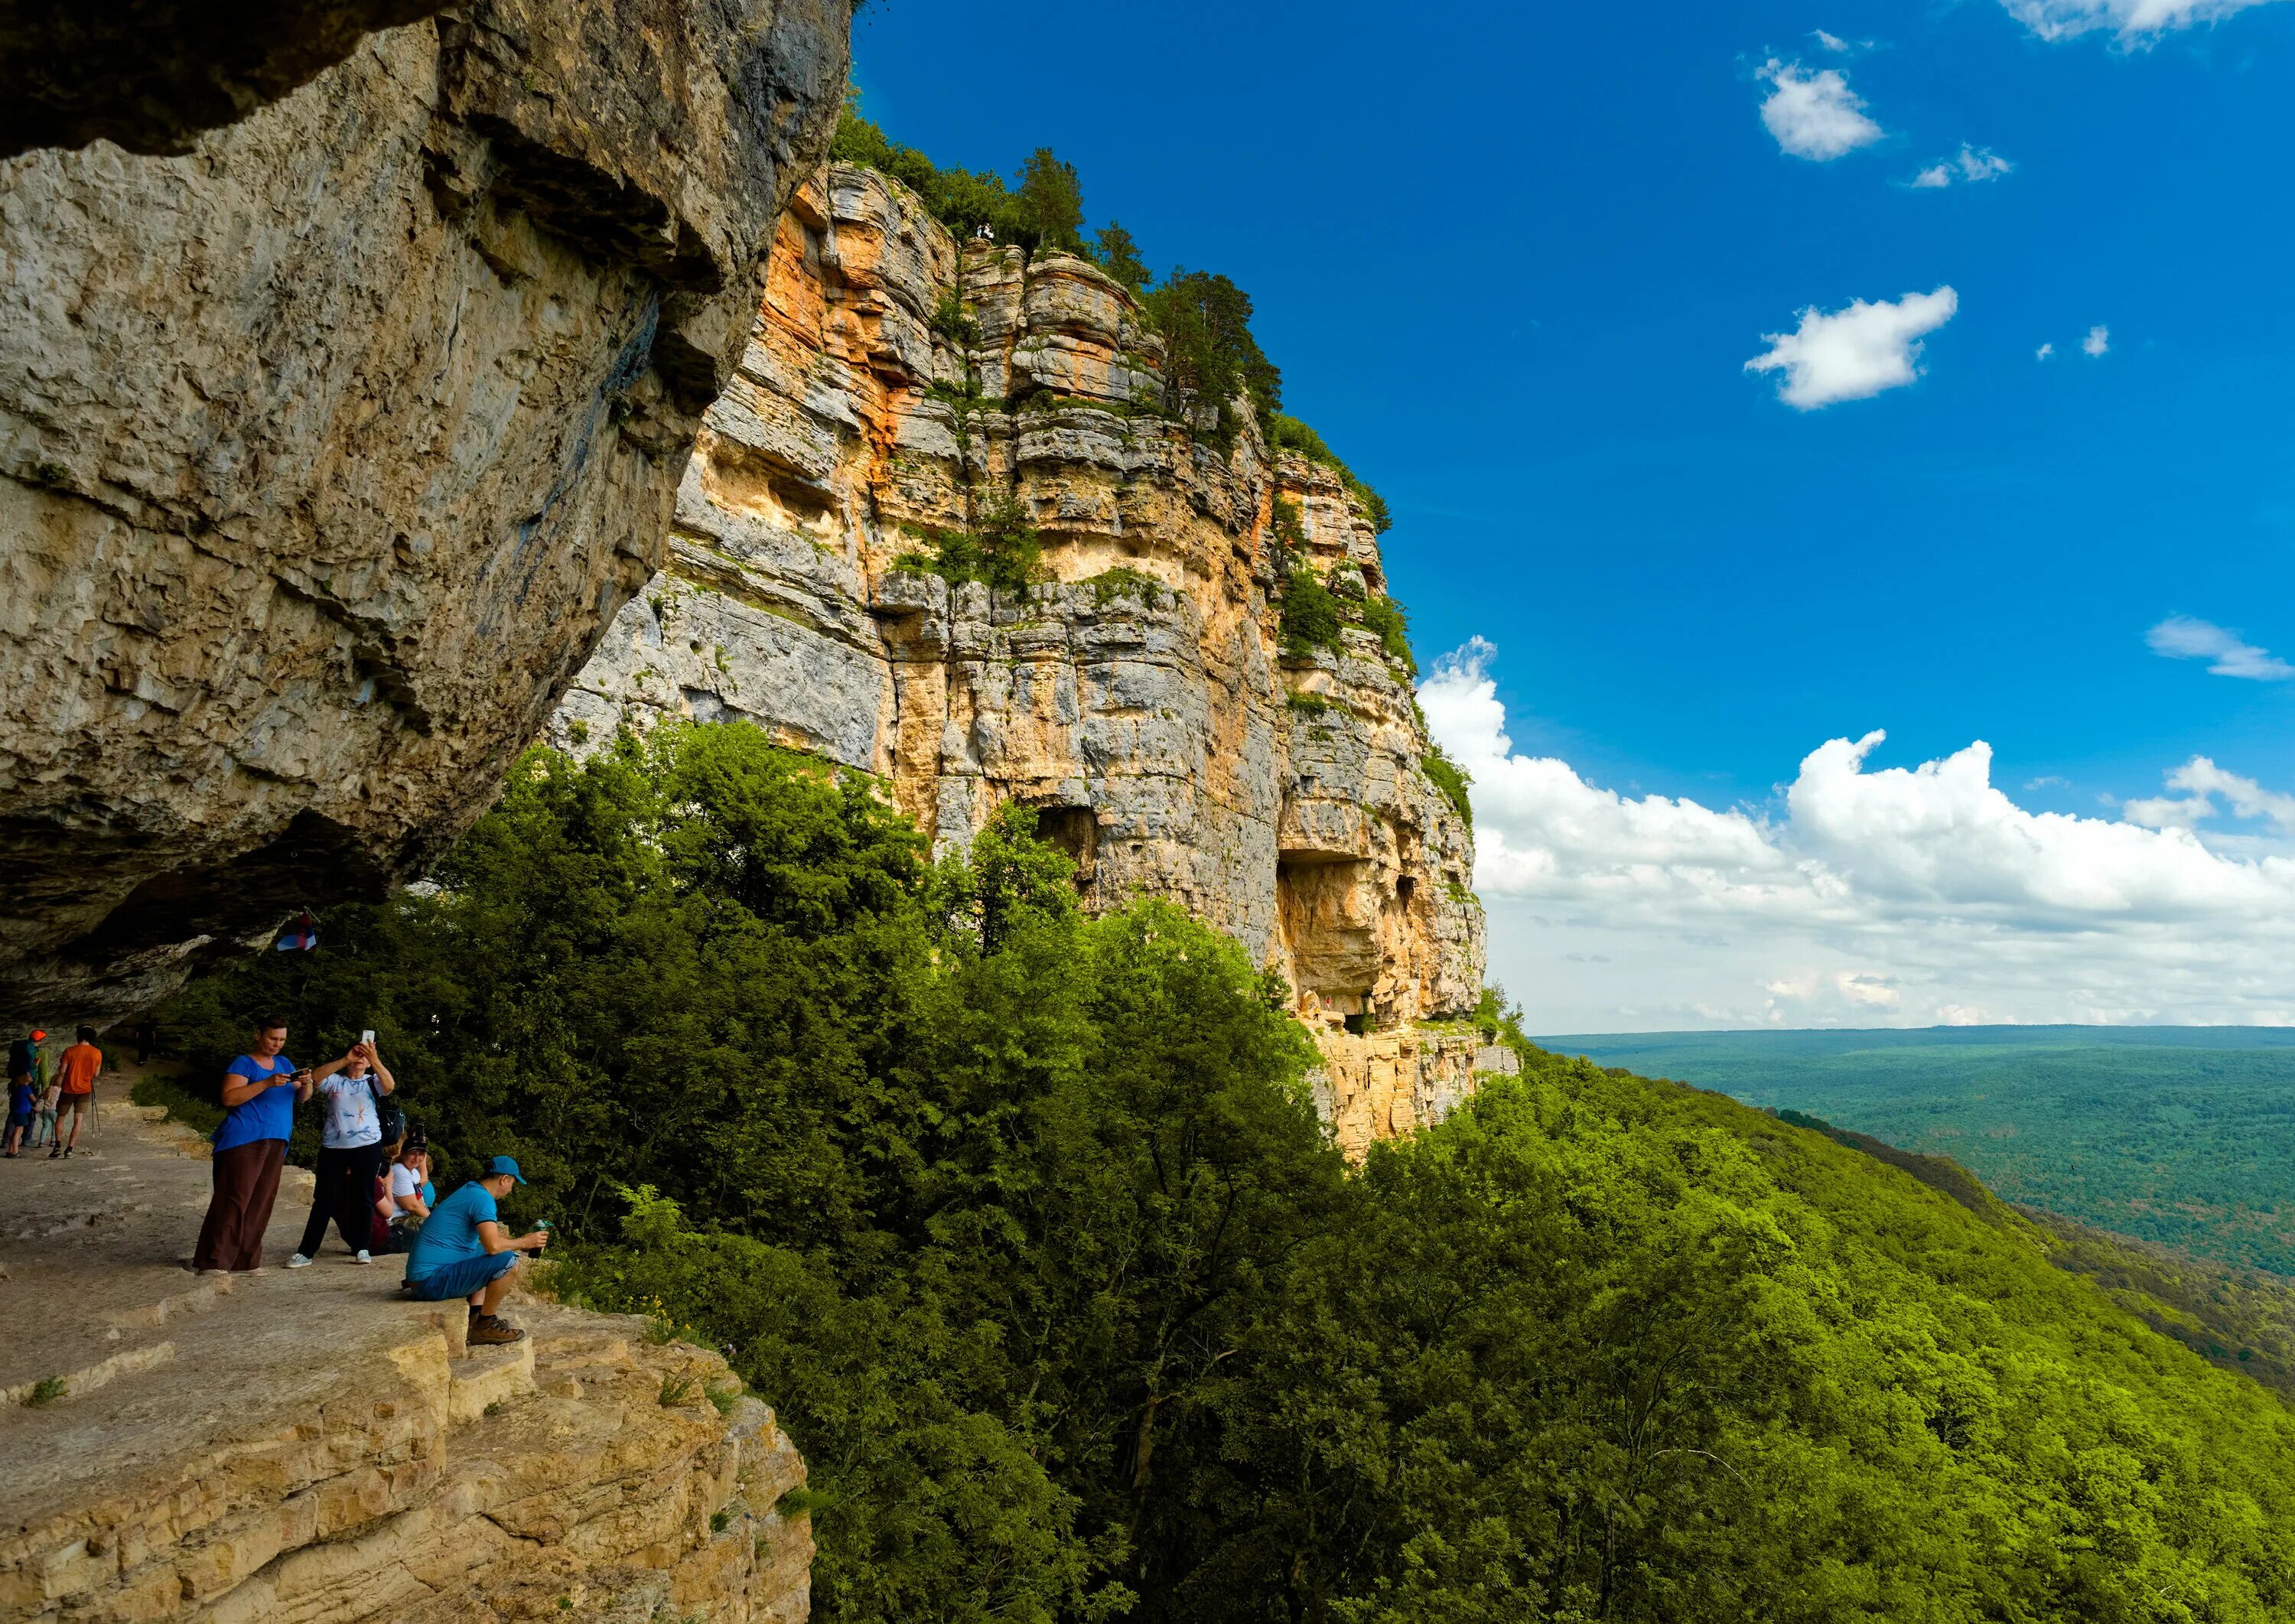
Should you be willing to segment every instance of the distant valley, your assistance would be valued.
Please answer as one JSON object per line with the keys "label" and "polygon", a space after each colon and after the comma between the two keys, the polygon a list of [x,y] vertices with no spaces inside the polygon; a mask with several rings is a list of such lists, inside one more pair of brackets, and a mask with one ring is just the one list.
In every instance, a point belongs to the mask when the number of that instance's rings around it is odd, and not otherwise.
{"label": "distant valley", "polygon": [[2295,1275],[2295,1030],[2252,1027],[2114,1028],[2020,1026],[1906,1030],[1581,1034],[1538,1039],[1554,1051],[1718,1090],[1765,1109],[1798,1111],[1917,1153],[1950,1156],[2005,1199],[2224,1263]]}

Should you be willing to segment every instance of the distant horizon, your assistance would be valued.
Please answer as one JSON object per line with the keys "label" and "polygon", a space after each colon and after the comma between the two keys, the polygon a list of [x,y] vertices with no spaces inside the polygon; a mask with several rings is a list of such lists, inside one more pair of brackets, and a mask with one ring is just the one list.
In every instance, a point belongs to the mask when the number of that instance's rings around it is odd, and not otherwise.
{"label": "distant horizon", "polygon": [[2295,1024],[2271,1023],[2200,1022],[2093,1023],[2067,1022],[1984,1022],[1863,1027],[1844,1025],[1679,1028],[1625,1028],[1526,1035],[1539,1044],[1567,1038],[1699,1038],[1807,1034],[1907,1034],[1910,1033],[2061,1031],[2125,1032],[2193,1031],[2272,1032],[2284,1034],[2290,1042],[2295,1042]]}

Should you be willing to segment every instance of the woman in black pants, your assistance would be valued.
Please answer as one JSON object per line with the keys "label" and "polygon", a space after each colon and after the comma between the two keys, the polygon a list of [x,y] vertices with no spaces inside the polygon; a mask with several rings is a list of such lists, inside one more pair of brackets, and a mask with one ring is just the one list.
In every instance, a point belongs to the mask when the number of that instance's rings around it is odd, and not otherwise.
{"label": "woman in black pants", "polygon": [[331,1218],[356,1264],[371,1264],[370,1229],[373,1183],[383,1156],[380,1100],[395,1091],[395,1080],[370,1041],[361,1041],[340,1060],[316,1073],[316,1090],[325,1113],[312,1210],[290,1269],[306,1267],[314,1260]]}

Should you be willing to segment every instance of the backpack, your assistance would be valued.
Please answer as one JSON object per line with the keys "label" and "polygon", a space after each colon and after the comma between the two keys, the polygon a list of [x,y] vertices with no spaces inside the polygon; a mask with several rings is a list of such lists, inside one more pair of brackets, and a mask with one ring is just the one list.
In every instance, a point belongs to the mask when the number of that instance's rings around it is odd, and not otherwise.
{"label": "backpack", "polygon": [[395,1094],[388,1096],[381,1094],[375,1085],[373,1073],[370,1073],[366,1081],[372,1099],[376,1107],[380,1131],[380,1144],[388,1146],[396,1144],[406,1135],[407,1120],[403,1110],[396,1103]]}
{"label": "backpack", "polygon": [[33,1075],[37,1070],[37,1046],[29,1039],[17,1041],[11,1045],[9,1055],[9,1069],[12,1079],[18,1075]]}

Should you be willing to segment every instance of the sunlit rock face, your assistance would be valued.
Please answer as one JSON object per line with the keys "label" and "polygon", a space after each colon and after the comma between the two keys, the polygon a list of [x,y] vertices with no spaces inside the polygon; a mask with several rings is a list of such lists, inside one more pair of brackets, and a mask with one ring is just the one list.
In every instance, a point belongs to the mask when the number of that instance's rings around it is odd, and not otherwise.
{"label": "sunlit rock face", "polygon": [[655,572],[694,435],[747,341],[765,249],[793,180],[817,166],[845,84],[850,0],[481,0],[370,37],[299,90],[169,157],[134,157],[106,143],[0,163],[0,1016],[64,1020],[131,1010],[296,908],[377,890],[424,862],[491,801],[507,762],[535,735],[623,603]]}
{"label": "sunlit rock face", "polygon": [[[904,188],[866,169],[835,166],[798,192],[772,244],[760,317],[734,378],[710,412],[675,502],[667,566],[627,605],[551,723],[557,743],[594,749],[622,722],[672,714],[751,720],[791,745],[876,774],[943,846],[968,841],[1003,802],[1038,807],[1040,829],[1075,856],[1087,903],[1107,907],[1140,892],[1179,901],[1283,975],[1325,1045],[1324,1106],[1352,1147],[1436,1118],[1471,1085],[1474,1037],[1430,1026],[1469,1011],[1479,994],[1484,945],[1469,830],[1420,767],[1427,743],[1406,673],[1368,632],[1348,629],[1341,651],[1286,657],[1277,635],[1275,499],[1297,502],[1312,562],[1372,592],[1385,586],[1374,529],[1336,475],[1291,453],[1272,455],[1247,420],[1229,448],[1136,405],[1162,396],[1162,346],[1127,291],[1082,259],[953,240]],[[967,527],[1000,497],[1016,501],[1041,535],[1046,583],[1019,592],[949,582],[901,563],[935,529]]]}

